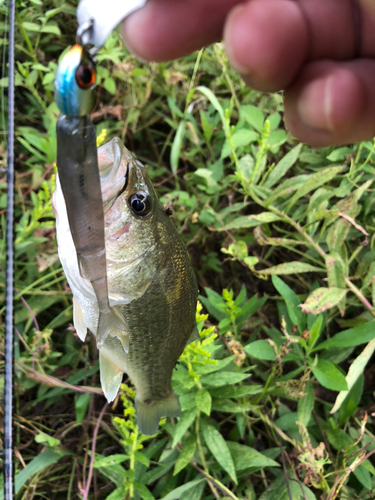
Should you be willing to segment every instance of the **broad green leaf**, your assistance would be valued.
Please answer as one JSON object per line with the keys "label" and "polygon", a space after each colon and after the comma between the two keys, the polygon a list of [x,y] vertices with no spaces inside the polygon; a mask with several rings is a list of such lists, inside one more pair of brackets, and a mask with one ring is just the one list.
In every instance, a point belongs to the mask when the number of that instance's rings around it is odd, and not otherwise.
{"label": "broad green leaf", "polygon": [[372,483],[371,476],[368,470],[367,470],[361,465],[360,465],[354,469],[353,474],[362,485],[369,490],[373,489],[372,488]]}
{"label": "broad green leaf", "polygon": [[263,130],[264,116],[263,112],[258,108],[252,105],[241,105],[240,108],[240,117],[242,118],[254,128],[260,132]]}
{"label": "broad green leaf", "polygon": [[336,365],[330,362],[323,359],[319,359],[316,365],[312,370],[314,375],[320,384],[324,387],[331,390],[336,391],[346,391],[348,386],[344,376],[342,372],[338,369]]}
{"label": "broad green leaf", "polygon": [[272,282],[276,289],[284,299],[288,312],[290,319],[294,325],[297,325],[301,335],[306,328],[306,317],[299,307],[300,301],[294,292],[279,278],[275,275],[272,275]]}
{"label": "broad green leaf", "polygon": [[291,199],[288,205],[286,210],[289,211],[298,200],[310,192],[327,183],[343,170],[343,165],[338,167],[330,167],[320,170],[309,178],[296,192]]}
{"label": "broad green leaf", "polygon": [[335,162],[342,161],[349,155],[353,153],[353,148],[343,147],[335,149],[326,157],[329,161]]}
{"label": "broad green leaf", "polygon": [[94,468],[95,466],[96,468],[103,467],[109,467],[113,465],[119,464],[129,459],[129,456],[125,454],[116,454],[108,456],[102,456],[98,454],[95,454]]}
{"label": "broad green leaf", "polygon": [[126,496],[128,489],[128,488],[124,486],[120,486],[117,488],[108,495],[105,500],[122,500],[127,497]]}
{"label": "broad green leaf", "polygon": [[323,325],[324,320],[323,315],[320,314],[315,320],[312,325],[309,331],[309,335],[308,344],[310,349],[312,349],[316,343],[321,333]]}
{"label": "broad green leaf", "polygon": [[29,462],[26,467],[19,472],[15,477],[15,493],[18,493],[27,480],[45,468],[55,463],[62,457],[69,454],[69,452],[63,451],[55,451],[51,449],[47,449],[38,455]]}
{"label": "broad green leaf", "polygon": [[279,181],[294,164],[297,159],[302,147],[302,144],[299,144],[296,146],[284,156],[272,170],[264,184],[264,187],[270,188]]}
{"label": "broad green leaf", "polygon": [[273,349],[267,340],[258,340],[249,344],[244,347],[244,351],[250,356],[254,357],[258,359],[273,361],[276,359],[275,353]]}
{"label": "broad green leaf", "polygon": [[45,33],[49,33],[54,34],[58,36],[61,36],[61,32],[58,26],[57,25],[47,24],[40,29],[40,32]]}
{"label": "broad green leaf", "polygon": [[241,216],[235,219],[224,226],[216,229],[219,231],[226,231],[232,229],[237,229],[255,227],[263,224],[281,220],[280,217],[270,212],[264,212],[257,215]]}
{"label": "broad green leaf", "polygon": [[338,425],[344,426],[348,420],[357,410],[360,401],[362,397],[364,386],[364,375],[360,374],[358,378],[347,394],[339,409],[339,418]]}
{"label": "broad green leaf", "polygon": [[35,442],[38,443],[42,443],[52,448],[53,447],[60,445],[60,440],[48,435],[43,432],[41,432],[35,436]]}
{"label": "broad green leaf", "polygon": [[233,460],[226,442],[218,430],[210,424],[202,421],[202,432],[208,448],[216,460],[229,475],[231,477],[235,484],[237,484],[237,478]]}
{"label": "broad green leaf", "polygon": [[238,383],[247,378],[249,378],[250,374],[235,372],[229,372],[224,371],[220,372],[202,376],[200,380],[202,384],[207,385],[212,387],[216,387],[225,386],[230,384],[234,384]]}
{"label": "broad green leaf", "polygon": [[270,484],[266,490],[259,498],[259,500],[316,500],[316,497],[310,488],[306,487],[301,481],[294,481],[290,480],[288,483],[289,491],[288,490],[284,474],[283,473],[280,477]]}
{"label": "broad green leaf", "polygon": [[202,412],[209,416],[211,412],[211,407],[212,399],[210,393],[206,390],[202,390],[202,389],[197,392],[195,396],[196,404],[197,409]]}
{"label": "broad green leaf", "polygon": [[161,500],[180,500],[184,498],[184,494],[189,490],[205,480],[204,478],[199,478],[201,479],[196,479],[192,481],[190,481],[176,488],[165,496],[160,499]]}
{"label": "broad green leaf", "polygon": [[297,261],[293,261],[274,266],[266,269],[259,270],[258,272],[265,275],[269,275],[273,274],[276,275],[293,274],[309,272],[323,272],[323,269],[311,265],[307,263]]}
{"label": "broad green leaf", "polygon": [[146,466],[147,467],[149,467],[150,463],[150,461],[148,457],[143,453],[139,451],[135,451],[134,453],[134,457],[136,461]]}
{"label": "broad green leaf", "polygon": [[250,467],[264,468],[265,467],[280,467],[280,464],[275,461],[252,448],[238,443],[228,441],[227,444],[234,462],[235,468],[238,471],[246,469]]}
{"label": "broad green leaf", "polygon": [[311,417],[312,411],[314,407],[314,396],[313,387],[311,382],[307,382],[304,391],[306,394],[298,400],[298,407],[297,411],[298,417],[298,422],[306,427]]}
{"label": "broad green leaf", "polygon": [[254,405],[243,403],[245,404],[237,403],[229,399],[218,399],[213,402],[212,407],[213,410],[222,412],[227,413],[239,413],[248,412]]}
{"label": "broad green leaf", "polygon": [[84,394],[77,395],[75,399],[75,403],[76,419],[77,423],[81,424],[83,420],[91,400],[91,394],[89,393],[82,393]]}
{"label": "broad green leaf", "polygon": [[41,26],[35,23],[29,22],[23,22],[22,25],[24,29],[28,31],[39,32],[41,28]]}
{"label": "broad green leaf", "polygon": [[250,395],[257,394],[261,393],[263,389],[263,386],[259,384],[249,385],[251,384],[245,384],[240,386],[229,386],[231,385],[221,387],[216,389],[210,389],[210,393],[213,398],[223,399],[230,398],[238,398]]}
{"label": "broad green leaf", "polygon": [[155,500],[155,498],[154,497],[146,486],[138,481],[134,481],[134,486],[135,488],[141,495],[142,500]]}
{"label": "broad green leaf", "polygon": [[174,475],[178,474],[182,470],[189,464],[194,455],[196,447],[196,437],[194,433],[184,442],[183,447],[175,464],[174,471]]}
{"label": "broad green leaf", "polygon": [[194,409],[189,412],[183,413],[178,422],[174,430],[172,447],[175,447],[195,419],[196,415],[196,410]]}
{"label": "broad green leaf", "polygon": [[[240,147],[246,146],[255,141],[259,138],[259,134],[251,130],[241,129],[234,132],[231,138],[231,141],[236,151]],[[221,159],[225,159],[232,153],[231,144],[227,138],[224,144],[221,153]]]}
{"label": "broad green leaf", "polygon": [[375,321],[371,321],[366,323],[344,331],[340,333],[335,335],[329,339],[321,343],[314,348],[313,351],[324,349],[328,349],[338,347],[355,347],[355,346],[370,342],[371,340],[375,338]]}
{"label": "broad green leaf", "polygon": [[339,288],[333,287],[328,288],[319,288],[315,290],[309,295],[304,304],[301,305],[302,312],[310,314],[317,315],[337,305],[343,298],[347,292],[347,290]]}
{"label": "broad green leaf", "polygon": [[368,343],[368,344],[359,356],[354,360],[350,366],[346,378],[348,389],[340,392],[336,399],[334,406],[331,411],[332,414],[338,410],[351,389],[354,385],[358,379],[364,372],[366,366],[375,351],[375,338]]}
{"label": "broad green leaf", "polygon": [[103,86],[110,94],[115,95],[116,93],[116,83],[114,79],[110,77],[103,80]]}

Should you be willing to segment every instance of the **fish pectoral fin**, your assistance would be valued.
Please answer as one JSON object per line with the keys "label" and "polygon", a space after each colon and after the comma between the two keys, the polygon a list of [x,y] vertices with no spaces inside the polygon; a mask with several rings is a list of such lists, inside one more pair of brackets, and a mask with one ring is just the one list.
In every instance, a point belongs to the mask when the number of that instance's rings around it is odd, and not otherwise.
{"label": "fish pectoral fin", "polygon": [[175,417],[179,417],[181,414],[180,404],[177,395],[172,391],[171,395],[164,399],[154,401],[152,400],[141,401],[136,395],[135,404],[136,414],[137,420],[137,424],[141,432],[146,435],[154,435],[158,430],[160,418],[164,416]]}
{"label": "fish pectoral fin", "polygon": [[197,327],[197,325],[195,324],[191,333],[187,341],[187,344],[189,344],[195,341],[200,339]]}
{"label": "fish pectoral fin", "polygon": [[116,397],[121,384],[124,372],[109,358],[105,352],[99,350],[100,374],[100,378],[101,384],[103,391],[108,403],[112,402]]}
{"label": "fish pectoral fin", "polygon": [[[99,350],[102,347],[106,338],[110,335],[111,336],[115,336],[119,338],[123,344],[125,351],[127,352],[123,341],[128,334],[128,329],[124,318],[122,314],[114,307],[110,307],[106,312],[99,311],[99,315],[97,331],[96,337],[97,341],[97,346]],[[128,348],[128,342],[127,344],[127,350]]]}
{"label": "fish pectoral fin", "polygon": [[73,297],[73,323],[77,333],[80,339],[84,342],[87,334],[87,327],[83,314],[81,306],[78,299],[74,296]]}

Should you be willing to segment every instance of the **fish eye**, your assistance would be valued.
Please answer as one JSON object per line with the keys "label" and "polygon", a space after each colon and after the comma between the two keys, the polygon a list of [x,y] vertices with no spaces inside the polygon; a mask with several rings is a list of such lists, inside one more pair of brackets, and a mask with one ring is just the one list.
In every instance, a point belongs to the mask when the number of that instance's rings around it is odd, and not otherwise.
{"label": "fish eye", "polygon": [[133,212],[137,215],[143,216],[148,214],[150,212],[151,208],[149,200],[147,194],[141,191],[140,191],[131,195],[128,200],[128,203]]}
{"label": "fish eye", "polygon": [[76,81],[79,87],[83,89],[89,89],[95,84],[96,80],[96,73],[94,67],[89,64],[85,63],[81,63],[77,68],[75,73]]}

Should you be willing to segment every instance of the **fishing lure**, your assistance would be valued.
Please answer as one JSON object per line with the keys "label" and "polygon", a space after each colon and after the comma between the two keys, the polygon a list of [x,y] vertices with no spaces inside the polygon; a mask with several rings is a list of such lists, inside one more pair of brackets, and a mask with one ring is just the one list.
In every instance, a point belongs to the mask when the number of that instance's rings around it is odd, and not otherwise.
{"label": "fishing lure", "polygon": [[[127,328],[122,314],[115,308],[110,307],[108,295],[103,205],[102,201],[96,144],[96,131],[89,115],[94,105],[94,90],[96,79],[95,63],[91,53],[82,45],[79,36],[78,41],[65,55],[59,65],[55,80],[55,100],[61,112],[57,122],[56,132],[57,136],[57,165],[59,177],[67,209],[69,223],[76,251],[81,276],[91,282],[99,307],[99,317],[96,335],[98,348],[102,346],[108,335],[113,335],[119,331],[126,332]],[[125,343],[124,348],[129,348]]]}

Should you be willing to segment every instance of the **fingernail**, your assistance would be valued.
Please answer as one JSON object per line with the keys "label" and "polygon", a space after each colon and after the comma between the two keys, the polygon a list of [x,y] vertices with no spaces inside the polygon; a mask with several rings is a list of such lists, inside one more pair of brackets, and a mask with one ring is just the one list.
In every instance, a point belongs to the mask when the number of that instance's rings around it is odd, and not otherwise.
{"label": "fingernail", "polygon": [[332,113],[332,86],[333,75],[331,77],[314,80],[305,87],[297,101],[297,111],[301,121],[307,126],[314,129],[331,132],[335,130]]}

